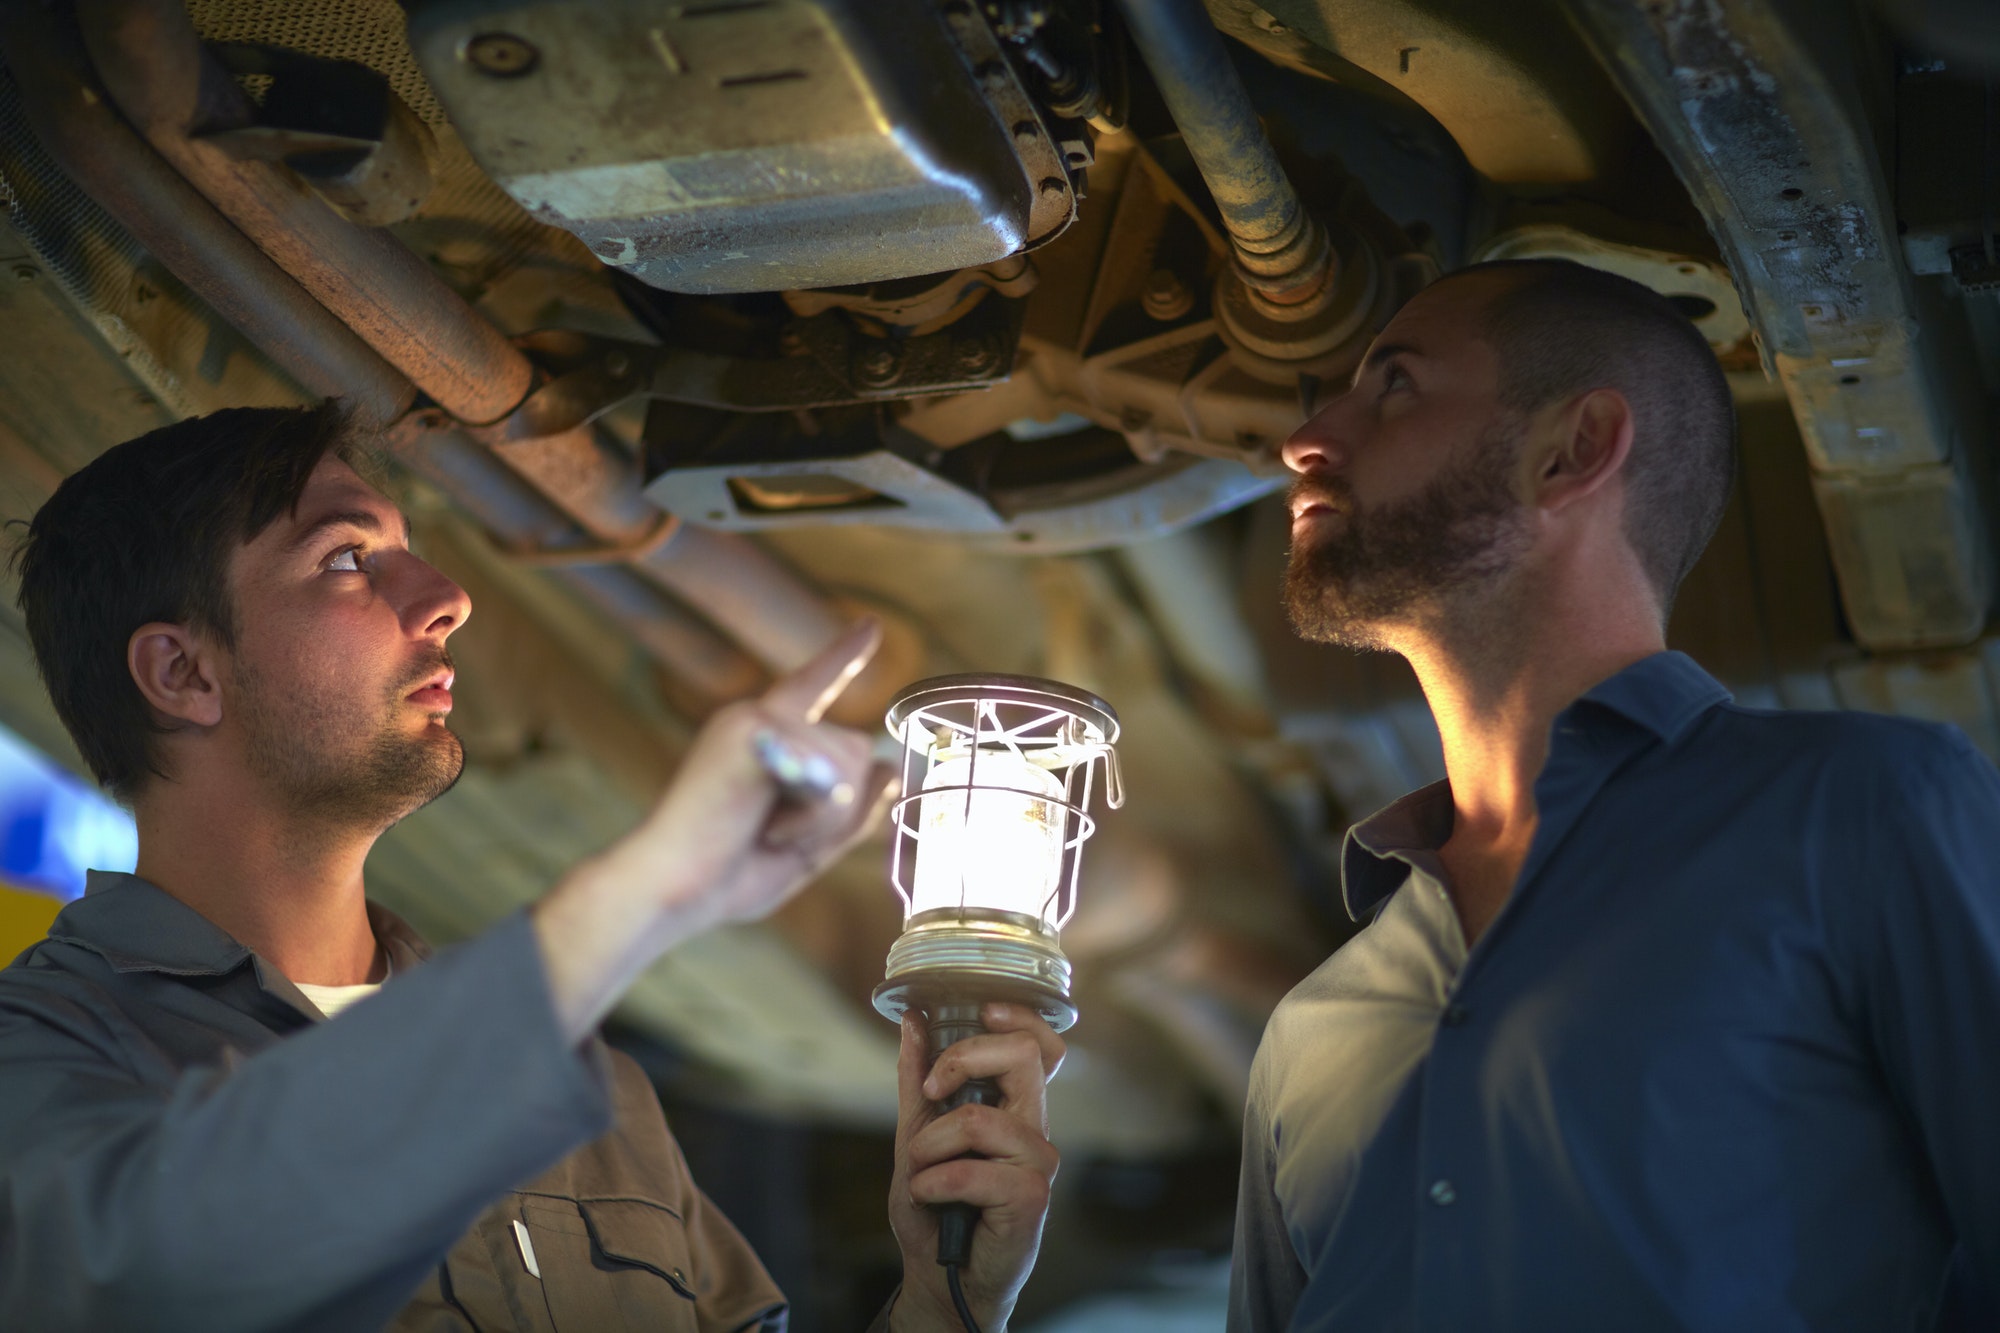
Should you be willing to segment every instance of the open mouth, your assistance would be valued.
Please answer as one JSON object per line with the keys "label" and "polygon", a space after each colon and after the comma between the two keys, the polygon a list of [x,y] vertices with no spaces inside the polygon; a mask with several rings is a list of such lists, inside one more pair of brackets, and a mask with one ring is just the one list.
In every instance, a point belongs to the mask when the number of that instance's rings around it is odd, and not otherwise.
{"label": "open mouth", "polygon": [[1345,487],[1332,484],[1335,479],[1318,475],[1301,474],[1293,479],[1286,498],[1291,521],[1295,525],[1306,520],[1345,513],[1352,509],[1351,497],[1345,493]]}
{"label": "open mouth", "polygon": [[451,688],[456,674],[448,669],[436,673],[429,677],[407,696],[409,701],[429,711],[448,712],[452,706]]}
{"label": "open mouth", "polygon": [[1313,519],[1337,516],[1347,512],[1348,506],[1333,498],[1322,496],[1309,496],[1296,498],[1290,506],[1291,520],[1294,525]]}

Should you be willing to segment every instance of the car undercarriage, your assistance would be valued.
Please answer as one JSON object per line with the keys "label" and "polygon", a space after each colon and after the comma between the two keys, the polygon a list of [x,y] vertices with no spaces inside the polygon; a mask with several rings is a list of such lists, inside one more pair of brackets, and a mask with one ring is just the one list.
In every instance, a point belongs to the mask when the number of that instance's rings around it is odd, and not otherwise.
{"label": "car undercarriage", "polygon": [[[467,772],[451,793],[383,838],[370,890],[438,940],[463,936],[524,905],[639,818],[703,718],[806,660],[861,613],[882,618],[886,644],[835,716],[871,730],[902,685],[944,671],[1012,671],[1071,681],[1118,706],[1130,806],[1099,835],[1065,939],[1083,1019],[1051,1096],[1057,1144],[1079,1168],[1055,1234],[1088,1238],[1165,1204],[1153,1248],[1226,1246],[1227,1204],[1173,1164],[1226,1162],[1258,1037],[1271,1006],[1352,928],[1338,900],[1338,845],[1349,823],[1443,772],[1435,726],[1405,665],[1297,641],[1277,605],[1287,539],[1279,445],[1348,379],[1393,310],[1440,275],[1486,259],[1557,257],[1612,270],[1664,293],[1707,335],[1737,397],[1741,450],[1735,498],[1678,602],[1669,638],[1754,705],[1877,710],[1952,722],[2000,753],[2000,640],[1986,634],[1994,596],[1994,415],[2000,370],[2000,21],[1985,5],[1754,0],[555,0],[4,0],[0,36],[0,517],[27,518],[65,475],[123,438],[215,408],[343,398],[382,432],[388,480],[424,555],[468,590],[479,612],[453,640]],[[688,1112],[812,1126],[850,1147],[894,1125],[896,1036],[867,1003],[900,920],[873,840],[765,924],[729,928],[660,961],[628,996],[618,1020]],[[11,595],[0,622],[0,721],[67,764],[79,763],[43,695]],[[1045,1304],[1091,1285],[1058,1259]]]}

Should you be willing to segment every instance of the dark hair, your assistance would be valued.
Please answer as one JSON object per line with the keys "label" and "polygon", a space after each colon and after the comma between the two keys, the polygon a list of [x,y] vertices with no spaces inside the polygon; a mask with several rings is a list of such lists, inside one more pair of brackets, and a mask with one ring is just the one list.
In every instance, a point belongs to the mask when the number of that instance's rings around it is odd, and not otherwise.
{"label": "dark hair", "polygon": [[161,776],[155,738],[165,730],[140,692],[127,666],[128,639],[139,626],[155,621],[184,624],[234,643],[235,623],[227,575],[231,555],[296,506],[314,467],[328,454],[353,462],[360,452],[346,408],[333,400],[314,408],[236,408],[182,421],[115,446],[63,481],[29,524],[12,557],[20,579],[19,596],[36,661],[57,713],[96,779],[117,798],[130,801],[150,776]]}
{"label": "dark hair", "polygon": [[1562,259],[1492,261],[1459,272],[1508,274],[1515,279],[1487,300],[1479,317],[1481,331],[1500,356],[1502,405],[1526,413],[1596,388],[1615,388],[1625,396],[1634,414],[1634,442],[1624,473],[1626,534],[1661,599],[1663,614],[1719,524],[1735,471],[1736,419],[1728,383],[1704,335],[1665,296],[1625,277]]}

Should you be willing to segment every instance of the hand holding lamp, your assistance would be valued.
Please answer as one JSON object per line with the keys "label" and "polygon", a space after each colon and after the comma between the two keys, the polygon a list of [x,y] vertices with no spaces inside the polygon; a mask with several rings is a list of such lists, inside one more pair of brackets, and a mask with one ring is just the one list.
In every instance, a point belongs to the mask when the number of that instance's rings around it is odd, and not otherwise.
{"label": "hand holding lamp", "polygon": [[[888,706],[887,727],[902,749],[902,796],[892,808],[891,880],[905,907],[904,931],[889,951],[885,979],[873,994],[877,1011],[897,1022],[911,1008],[924,1014],[932,1060],[954,1043],[983,1031],[979,1010],[986,1001],[1007,1001],[1032,1007],[1059,1034],[1076,1022],[1069,963],[1059,947],[1059,932],[1075,911],[1082,847],[1096,827],[1088,808],[1100,785],[1107,808],[1122,806],[1124,794],[1116,756],[1119,723],[1112,706],[1080,689],[1040,678],[984,673],[931,678],[906,688]],[[967,1263],[977,1210],[965,1204],[940,1208],[939,1256],[957,1297],[957,1269]],[[999,1102],[999,1089],[988,1080],[973,1080],[958,1090],[942,1107]]]}

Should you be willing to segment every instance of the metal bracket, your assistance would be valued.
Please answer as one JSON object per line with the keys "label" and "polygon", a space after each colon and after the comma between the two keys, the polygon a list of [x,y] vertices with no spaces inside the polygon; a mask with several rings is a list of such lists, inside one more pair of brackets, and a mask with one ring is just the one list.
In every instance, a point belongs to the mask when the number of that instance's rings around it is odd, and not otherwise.
{"label": "metal bracket", "polygon": [[297,174],[339,212],[362,225],[381,226],[407,219],[422,205],[436,182],[432,159],[435,150],[429,129],[395,93],[383,74],[359,62],[331,59],[265,43],[206,43],[206,48],[230,74],[267,76],[272,84],[252,123],[223,125],[195,131],[192,136],[240,160],[282,163]]}

